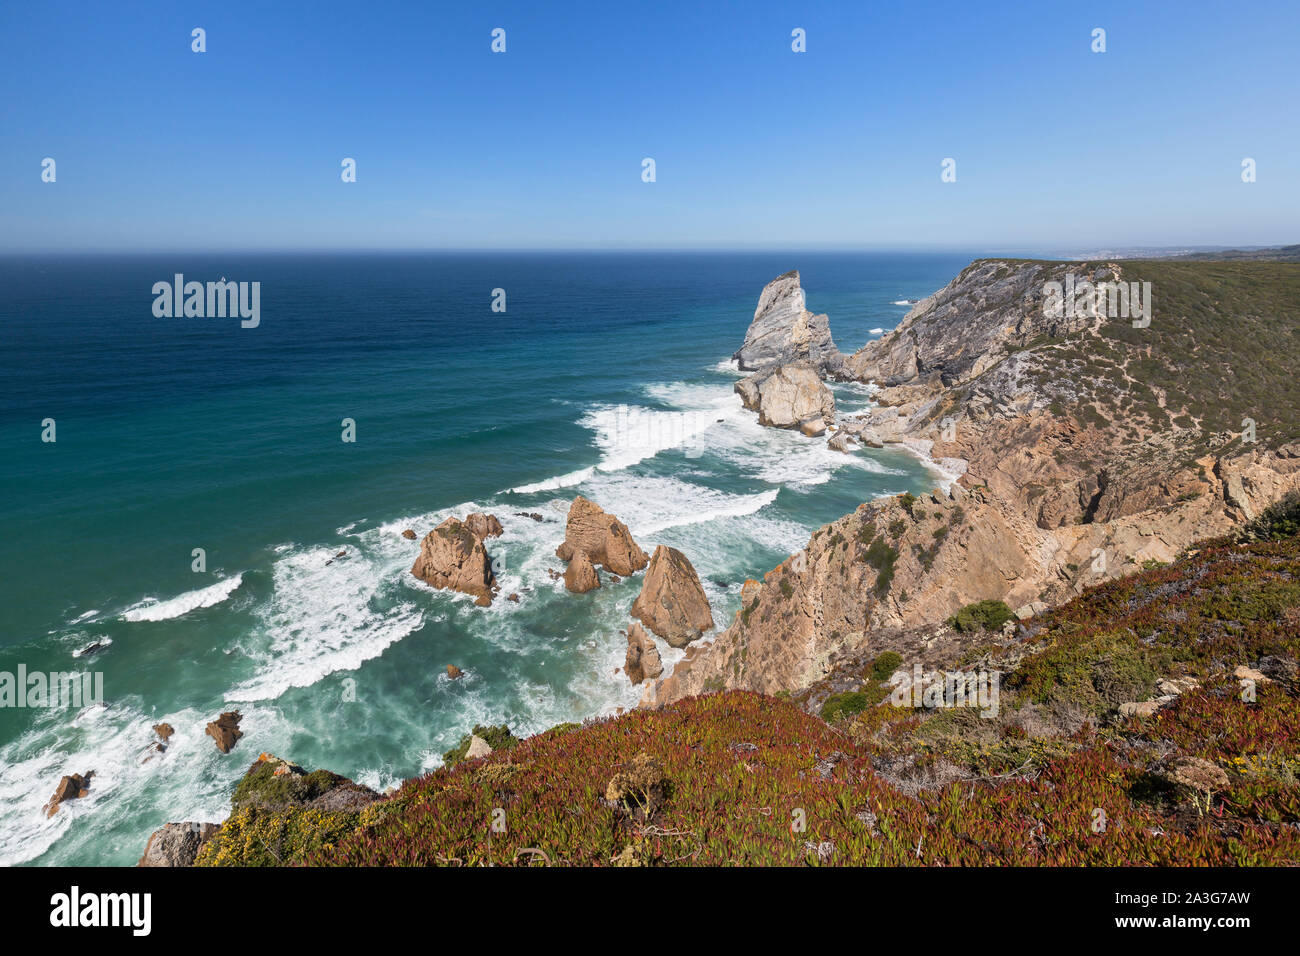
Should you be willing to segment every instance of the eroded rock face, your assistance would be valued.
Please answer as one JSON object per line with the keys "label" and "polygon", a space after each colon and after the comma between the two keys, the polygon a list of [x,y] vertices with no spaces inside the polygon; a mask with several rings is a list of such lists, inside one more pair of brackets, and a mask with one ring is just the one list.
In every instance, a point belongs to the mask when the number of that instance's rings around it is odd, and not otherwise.
{"label": "eroded rock face", "polygon": [[453,590],[473,596],[479,606],[488,606],[491,602],[496,584],[489,557],[480,538],[463,522],[455,518],[448,518],[425,536],[421,544],[420,553],[410,571],[414,576],[436,588]]}
{"label": "eroded rock face", "polygon": [[498,519],[493,515],[481,513],[471,513],[466,518],[464,523],[474,535],[481,540],[502,535],[504,530]]}
{"label": "eroded rock face", "polygon": [[625,661],[625,670],[632,684],[636,685],[648,680],[653,680],[661,676],[663,672],[662,660],[657,646],[652,638],[639,623],[634,622],[627,632],[628,645]]}
{"label": "eroded rock face", "polygon": [[696,571],[683,553],[667,546],[659,545],[650,561],[641,590],[630,613],[673,647],[683,647],[714,626],[710,608]]}
{"label": "eroded rock face", "polygon": [[[866,446],[900,445],[936,461],[956,480],[932,494],[874,502],[814,533],[806,549],[767,575],[757,591],[747,583],[739,616],[712,644],[695,646],[646,700],[660,704],[712,690],[798,691],[824,678],[840,656],[862,653],[882,634],[936,627],[961,606],[981,600],[1002,600],[1026,617],[1068,600],[1090,586],[1138,571],[1149,561],[1168,562],[1197,541],[1229,533],[1300,484],[1300,441],[1244,446],[1236,435],[1208,435],[1156,400],[1138,401],[1158,381],[1133,384],[1125,372],[1150,344],[1125,344],[1108,325],[1119,321],[1096,309],[1058,318],[1045,307],[1044,285],[1072,273],[1096,283],[1136,278],[1141,263],[1044,263],[982,259],[910,312],[898,329],[852,356],[842,374],[877,386],[875,406],[835,423],[840,433]],[[748,405],[761,399],[752,377],[736,385]],[[1124,390],[1133,407],[1118,414],[1110,407]]]}
{"label": "eroded rock face", "polygon": [[745,407],[758,412],[760,424],[773,427],[801,429],[806,434],[823,434],[826,426],[834,421],[835,408],[833,395],[818,376],[816,371],[808,362],[769,367],[735,383],[734,390],[740,396]]}
{"label": "eroded rock face", "polygon": [[144,867],[187,867],[192,865],[202,845],[221,829],[221,824],[188,822],[166,824],[151,835],[137,866]]}
{"label": "eroded rock face", "polygon": [[600,587],[599,577],[586,552],[582,550],[575,550],[563,575],[566,589],[574,593],[584,593]]}
{"label": "eroded rock face", "polygon": [[831,337],[827,315],[814,315],[807,310],[798,271],[791,271],[769,282],[762,292],[752,321],[740,350],[733,356],[742,371],[753,371],[804,360],[823,373],[836,372],[843,360]]}
{"label": "eroded rock face", "polygon": [[557,549],[556,555],[567,562],[579,551],[585,552],[592,565],[599,565],[618,576],[626,576],[644,569],[650,561],[643,550],[636,544],[626,526],[613,515],[606,513],[599,506],[580,495],[573,501],[568,513],[565,540]]}
{"label": "eroded rock face", "polygon": [[244,733],[238,728],[243,716],[237,711],[223,712],[216,720],[206,724],[205,733],[213,738],[218,750],[224,754],[228,754]]}

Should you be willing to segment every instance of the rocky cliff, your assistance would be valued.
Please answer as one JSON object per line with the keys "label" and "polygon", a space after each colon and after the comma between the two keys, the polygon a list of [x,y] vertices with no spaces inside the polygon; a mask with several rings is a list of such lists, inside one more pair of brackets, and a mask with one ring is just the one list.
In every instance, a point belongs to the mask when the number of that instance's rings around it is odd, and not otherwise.
{"label": "rocky cliff", "polygon": [[[941,291],[915,305],[896,330],[845,360],[842,375],[880,386],[878,408],[839,421],[840,433],[860,435],[866,443],[901,442],[936,459],[960,479],[945,491],[872,502],[816,532],[804,550],[744,589],[736,620],[711,644],[693,648],[648,698],[660,704],[707,691],[738,688],[772,692],[803,689],[832,671],[835,662],[919,628],[935,627],[969,602],[1001,599],[1025,616],[1079,594],[1085,587],[1171,559],[1195,541],[1235,530],[1300,483],[1300,392],[1288,371],[1300,362],[1300,270],[1295,264],[1154,262],[1084,263],[978,259]],[[1084,293],[1126,285],[1125,303]]]}

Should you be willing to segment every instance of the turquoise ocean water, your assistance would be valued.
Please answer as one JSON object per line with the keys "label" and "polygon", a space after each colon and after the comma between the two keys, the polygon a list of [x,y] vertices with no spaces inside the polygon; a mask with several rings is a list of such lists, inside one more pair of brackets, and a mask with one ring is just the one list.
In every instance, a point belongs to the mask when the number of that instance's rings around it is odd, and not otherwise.
{"label": "turquoise ocean water", "polygon": [[[0,259],[0,609],[0,673],[91,671],[103,674],[104,704],[76,709],[0,707],[0,864],[134,864],[150,831],[168,820],[222,820],[234,783],[261,750],[348,775],[379,790],[432,767],[473,723],[507,723],[520,735],[636,704],[640,694],[621,676],[626,622],[641,576],[575,596],[549,577],[569,500],[583,493],[624,520],[647,552],[660,542],[683,550],[698,570],[721,627],[735,614],[743,579],[763,574],[805,543],[810,531],[878,495],[930,489],[936,477],[915,458],[890,449],[842,455],[795,433],[761,428],[733,394],[730,356],[740,345],[764,282],[793,267],[801,271],[809,309],[829,313],[836,344],[848,353],[901,320],[905,305],[945,285],[970,259],[969,255],[797,254],[567,254],[159,255]],[[422,585],[407,573],[419,546],[399,535],[475,509],[497,514],[506,532],[488,545],[501,567],[502,594],[489,609]],[[176,275],[261,282],[261,324],[249,330],[230,318],[155,318],[151,286]],[[90,794],[47,819],[41,810],[63,773],[96,771]],[[229,757],[218,754],[203,725],[224,709],[241,709],[245,736]],[[167,753],[147,759],[152,725],[165,720],[177,730]],[[869,394],[857,385],[834,385],[840,410],[865,407]],[[55,419],[57,442],[41,442],[43,419]],[[356,442],[342,442],[342,419],[355,420]],[[490,309],[496,288],[506,291],[506,312]],[[206,552],[206,571],[192,570],[195,548]],[[451,683],[445,665],[459,665],[467,677]]]}

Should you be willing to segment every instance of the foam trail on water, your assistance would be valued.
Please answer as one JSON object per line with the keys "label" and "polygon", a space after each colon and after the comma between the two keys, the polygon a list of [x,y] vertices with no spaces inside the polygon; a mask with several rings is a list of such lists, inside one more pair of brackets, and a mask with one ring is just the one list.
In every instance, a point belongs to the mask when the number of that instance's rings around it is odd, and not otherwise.
{"label": "foam trail on water", "polygon": [[166,601],[148,598],[124,611],[121,616],[122,620],[133,622],[148,621],[154,622],[175,619],[195,609],[214,606],[226,600],[242,584],[242,573],[220,581],[206,587],[185,593]]}

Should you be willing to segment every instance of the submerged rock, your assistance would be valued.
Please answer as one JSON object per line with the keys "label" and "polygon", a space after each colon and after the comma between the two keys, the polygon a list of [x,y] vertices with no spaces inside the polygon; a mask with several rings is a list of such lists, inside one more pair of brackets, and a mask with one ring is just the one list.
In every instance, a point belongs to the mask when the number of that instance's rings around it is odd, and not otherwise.
{"label": "submerged rock", "polygon": [[631,614],[674,647],[683,647],[714,626],[709,605],[696,571],[683,553],[670,547],[658,545],[647,570],[641,591],[633,605]]}
{"label": "submerged rock", "polygon": [[843,364],[843,357],[832,341],[827,315],[813,315],[805,307],[805,300],[798,271],[791,271],[769,282],[763,289],[752,321],[742,346],[733,356],[741,371],[753,371],[804,360],[820,372],[835,372]]}
{"label": "submerged rock", "polygon": [[421,544],[421,550],[411,570],[411,574],[435,588],[453,590],[473,596],[479,606],[488,606],[492,600],[495,582],[490,560],[480,538],[463,522],[455,518],[448,518],[425,536]]}

